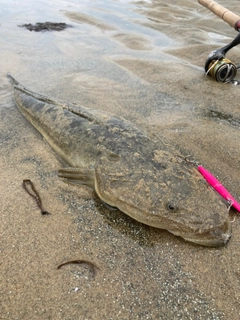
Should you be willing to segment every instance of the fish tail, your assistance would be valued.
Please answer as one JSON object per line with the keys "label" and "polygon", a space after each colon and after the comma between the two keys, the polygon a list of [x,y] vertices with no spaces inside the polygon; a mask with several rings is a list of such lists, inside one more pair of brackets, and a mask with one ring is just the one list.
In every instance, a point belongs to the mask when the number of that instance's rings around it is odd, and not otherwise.
{"label": "fish tail", "polygon": [[19,85],[19,82],[9,73],[7,73],[7,75],[13,85]]}
{"label": "fish tail", "polygon": [[[59,104],[57,101],[50,99],[49,98],[45,96],[34,92],[28,89],[23,86],[9,73],[7,73],[7,75],[15,89],[17,89],[34,98],[44,102],[49,103],[60,106],[60,102]],[[65,105],[64,103],[63,105]]]}

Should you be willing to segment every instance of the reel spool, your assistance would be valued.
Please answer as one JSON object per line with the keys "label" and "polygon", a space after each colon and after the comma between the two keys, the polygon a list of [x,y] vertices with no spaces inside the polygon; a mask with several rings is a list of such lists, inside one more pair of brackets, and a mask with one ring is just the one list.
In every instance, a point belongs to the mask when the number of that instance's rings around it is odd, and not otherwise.
{"label": "reel spool", "polygon": [[225,57],[226,53],[235,46],[240,44],[240,33],[238,33],[234,40],[222,48],[212,51],[207,58],[205,65],[205,69],[206,75],[210,76],[215,80],[219,82],[234,83],[235,85],[240,83],[238,80],[234,80],[235,77],[240,66],[235,64]]}
{"label": "reel spool", "polygon": [[215,80],[219,82],[224,82],[228,83],[233,81],[237,73],[237,71],[238,67],[233,63],[225,57],[220,60],[213,60],[207,61],[205,66],[206,74],[210,76]]}
{"label": "reel spool", "polygon": [[225,82],[229,83],[230,82],[236,85],[240,83],[240,81],[234,79],[237,73],[237,69],[239,69],[240,65],[236,65],[226,58],[225,57],[226,53],[231,49],[240,43],[240,17],[224,7],[220,5],[216,2],[212,0],[198,0],[199,3],[214,13],[226,22],[237,31],[239,32],[233,41],[228,44],[222,48],[212,51],[209,55],[206,61],[205,65],[205,69],[206,75],[210,76],[214,79],[219,82]]}

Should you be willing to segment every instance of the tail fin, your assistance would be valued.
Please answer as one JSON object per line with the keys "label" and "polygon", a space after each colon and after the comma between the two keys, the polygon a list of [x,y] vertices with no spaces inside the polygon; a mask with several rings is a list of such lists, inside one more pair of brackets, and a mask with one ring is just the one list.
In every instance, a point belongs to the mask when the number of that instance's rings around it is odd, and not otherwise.
{"label": "tail fin", "polygon": [[7,73],[7,75],[13,85],[19,85],[19,82],[9,73]]}

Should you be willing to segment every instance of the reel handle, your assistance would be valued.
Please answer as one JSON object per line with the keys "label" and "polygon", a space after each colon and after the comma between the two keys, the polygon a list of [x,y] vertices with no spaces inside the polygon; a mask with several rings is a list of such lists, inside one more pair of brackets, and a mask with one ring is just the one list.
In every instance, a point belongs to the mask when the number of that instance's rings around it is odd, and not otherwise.
{"label": "reel handle", "polygon": [[205,7],[211,11],[226,22],[237,31],[240,31],[240,17],[224,7],[212,0],[198,0],[198,1],[201,5]]}
{"label": "reel handle", "polygon": [[239,33],[232,42],[231,42],[225,46],[219,49],[217,49],[211,52],[207,58],[205,65],[205,71],[207,72],[209,68],[209,66],[212,61],[221,60],[223,59],[228,51],[237,45],[240,44],[240,33]]}

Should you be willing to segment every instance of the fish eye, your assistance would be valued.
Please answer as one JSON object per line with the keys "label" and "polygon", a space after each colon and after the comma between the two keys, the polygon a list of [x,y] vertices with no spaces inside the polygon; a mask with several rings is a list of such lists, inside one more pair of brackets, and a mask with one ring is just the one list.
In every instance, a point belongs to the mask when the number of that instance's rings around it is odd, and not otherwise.
{"label": "fish eye", "polygon": [[118,154],[110,152],[108,152],[107,155],[107,159],[114,162],[115,161],[119,161],[120,157]]}
{"label": "fish eye", "polygon": [[170,202],[168,202],[167,205],[167,209],[172,212],[176,212],[178,209],[178,207],[174,204]]}

